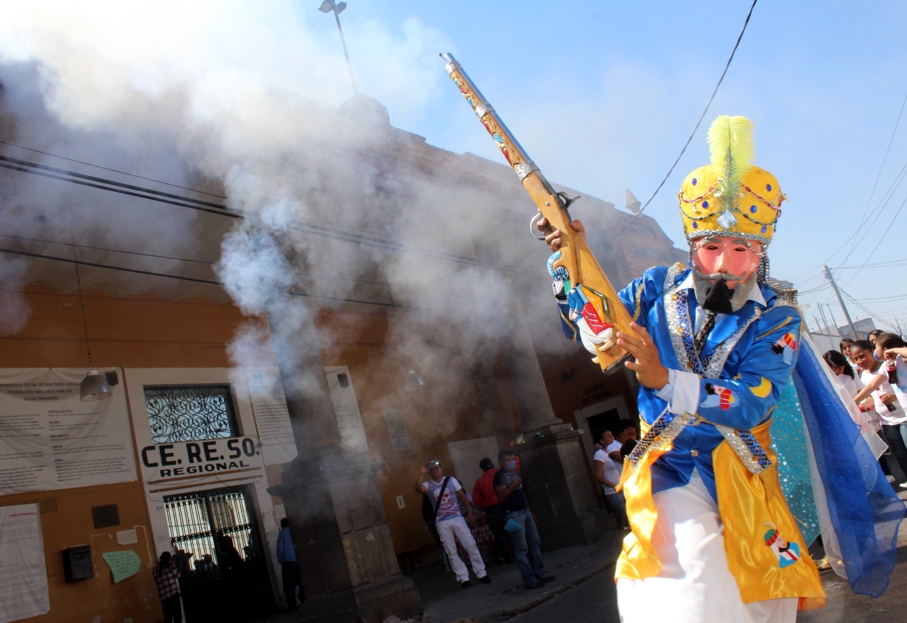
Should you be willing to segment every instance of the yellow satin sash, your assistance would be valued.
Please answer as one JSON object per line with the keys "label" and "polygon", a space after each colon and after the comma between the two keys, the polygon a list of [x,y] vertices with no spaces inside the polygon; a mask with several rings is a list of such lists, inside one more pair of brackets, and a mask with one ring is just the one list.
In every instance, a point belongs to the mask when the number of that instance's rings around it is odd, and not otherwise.
{"label": "yellow satin sash", "polygon": [[[799,598],[799,609],[822,608],[825,603],[825,596],[816,567],[808,554],[802,535],[784,500],[776,468],[765,469],[759,476],[749,472],[726,440],[716,448],[712,456],[715,473],[719,512],[724,526],[724,541],[729,567],[737,582],[744,603],[781,598]],[[666,450],[650,453],[636,470],[625,460],[621,481],[632,531],[624,540],[623,550],[616,566],[615,578],[642,579],[656,576],[662,567],[651,541],[658,513],[652,495],[651,466]],[[751,431],[772,461],[776,462],[776,455],[771,449],[770,420]],[[794,553],[794,548],[787,549],[785,542],[798,544],[799,552]],[[641,435],[645,436],[648,426],[641,421]],[[782,567],[782,557],[788,564]]]}

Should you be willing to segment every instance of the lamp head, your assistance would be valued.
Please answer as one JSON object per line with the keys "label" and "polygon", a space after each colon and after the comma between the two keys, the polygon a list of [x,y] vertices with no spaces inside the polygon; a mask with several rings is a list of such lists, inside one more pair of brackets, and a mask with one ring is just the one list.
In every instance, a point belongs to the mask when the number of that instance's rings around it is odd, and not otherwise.
{"label": "lamp head", "polygon": [[96,370],[90,370],[84,379],[80,382],[80,401],[95,401],[109,398],[112,396],[112,392],[106,379]]}
{"label": "lamp head", "polygon": [[405,378],[404,385],[405,391],[410,392],[418,390],[424,386],[424,381],[414,369],[410,369]]}

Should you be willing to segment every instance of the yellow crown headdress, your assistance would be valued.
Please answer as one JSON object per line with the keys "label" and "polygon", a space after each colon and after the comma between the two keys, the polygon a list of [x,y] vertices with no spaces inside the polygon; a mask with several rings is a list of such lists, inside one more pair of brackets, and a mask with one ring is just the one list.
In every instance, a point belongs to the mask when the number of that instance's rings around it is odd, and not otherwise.
{"label": "yellow crown headdress", "polygon": [[684,180],[679,198],[685,233],[688,241],[707,236],[732,236],[759,241],[765,245],[771,241],[780,212],[780,205],[787,197],[782,193],[777,180],[771,173],[751,164],[755,152],[752,137],[753,123],[745,117],[722,115],[713,122],[708,133],[711,163],[695,170]]}

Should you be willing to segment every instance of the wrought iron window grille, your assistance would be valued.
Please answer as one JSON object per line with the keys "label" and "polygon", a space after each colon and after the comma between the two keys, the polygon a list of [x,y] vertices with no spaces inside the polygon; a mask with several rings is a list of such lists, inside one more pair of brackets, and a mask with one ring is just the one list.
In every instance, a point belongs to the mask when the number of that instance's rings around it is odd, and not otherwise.
{"label": "wrought iron window grille", "polygon": [[144,386],[144,393],[152,439],[154,444],[227,438],[239,436],[230,385],[175,385],[173,386]]}

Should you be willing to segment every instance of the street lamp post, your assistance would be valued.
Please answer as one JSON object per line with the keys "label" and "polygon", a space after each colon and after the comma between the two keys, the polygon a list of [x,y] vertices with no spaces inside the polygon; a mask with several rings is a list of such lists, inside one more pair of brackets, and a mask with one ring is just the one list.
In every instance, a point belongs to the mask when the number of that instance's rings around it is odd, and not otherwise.
{"label": "street lamp post", "polygon": [[326,14],[332,12],[334,13],[340,37],[348,68],[349,75],[354,93],[358,93],[356,86],[350,61],[341,25],[339,18],[339,14],[343,12],[347,6],[347,2],[342,2],[336,3],[335,0],[323,0],[318,10]]}

